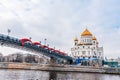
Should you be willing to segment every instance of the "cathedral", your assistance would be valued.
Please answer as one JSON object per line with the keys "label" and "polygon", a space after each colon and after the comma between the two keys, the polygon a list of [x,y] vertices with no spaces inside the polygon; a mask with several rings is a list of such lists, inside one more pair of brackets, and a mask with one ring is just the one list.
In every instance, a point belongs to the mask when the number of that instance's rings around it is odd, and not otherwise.
{"label": "cathedral", "polygon": [[103,57],[103,47],[99,47],[99,43],[96,37],[94,36],[93,35],[86,27],[85,32],[84,30],[80,36],[80,39],[78,40],[77,36],[74,40],[74,47],[71,48],[71,55],[72,57],[78,59],[76,58],[81,58],[85,59],[83,58],[90,59],[97,58],[98,59],[102,59]]}

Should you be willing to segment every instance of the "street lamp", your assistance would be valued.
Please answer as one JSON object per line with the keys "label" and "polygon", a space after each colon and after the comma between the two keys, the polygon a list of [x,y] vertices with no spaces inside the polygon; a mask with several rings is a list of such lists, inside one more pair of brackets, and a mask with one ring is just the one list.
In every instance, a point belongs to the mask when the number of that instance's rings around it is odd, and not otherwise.
{"label": "street lamp", "polygon": [[41,44],[41,41],[38,42]]}
{"label": "street lamp", "polygon": [[49,47],[49,44],[46,45]]}
{"label": "street lamp", "polygon": [[8,37],[11,31],[9,28],[7,31],[8,33]]}
{"label": "street lamp", "polygon": [[44,45],[46,45],[46,43],[47,39],[45,37],[44,41]]}
{"label": "street lamp", "polygon": [[29,37],[30,40],[33,38]]}

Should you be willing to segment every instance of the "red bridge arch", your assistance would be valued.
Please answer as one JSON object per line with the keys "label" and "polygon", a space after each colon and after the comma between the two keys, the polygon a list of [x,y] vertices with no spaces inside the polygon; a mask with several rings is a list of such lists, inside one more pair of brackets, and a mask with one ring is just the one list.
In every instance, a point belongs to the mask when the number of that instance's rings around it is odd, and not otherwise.
{"label": "red bridge arch", "polygon": [[24,45],[24,43],[27,42],[31,42],[31,43],[33,42],[29,39],[27,38],[23,38],[21,39],[20,40],[20,41],[23,47]]}

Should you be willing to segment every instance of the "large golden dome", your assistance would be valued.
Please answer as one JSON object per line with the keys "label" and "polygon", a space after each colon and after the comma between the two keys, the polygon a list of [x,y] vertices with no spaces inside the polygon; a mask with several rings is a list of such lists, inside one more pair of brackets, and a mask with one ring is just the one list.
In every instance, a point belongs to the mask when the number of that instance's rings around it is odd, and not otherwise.
{"label": "large golden dome", "polygon": [[80,35],[83,36],[92,36],[92,34],[86,27],[85,31]]}

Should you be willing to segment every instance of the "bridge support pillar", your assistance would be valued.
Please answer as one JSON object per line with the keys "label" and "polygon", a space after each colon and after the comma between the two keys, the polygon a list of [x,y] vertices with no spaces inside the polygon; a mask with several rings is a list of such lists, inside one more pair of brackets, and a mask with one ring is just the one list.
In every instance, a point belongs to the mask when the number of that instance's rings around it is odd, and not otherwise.
{"label": "bridge support pillar", "polygon": [[73,60],[68,60],[67,63],[69,64],[73,64]]}
{"label": "bridge support pillar", "polygon": [[56,59],[52,57],[50,59],[50,64],[56,64]]}

